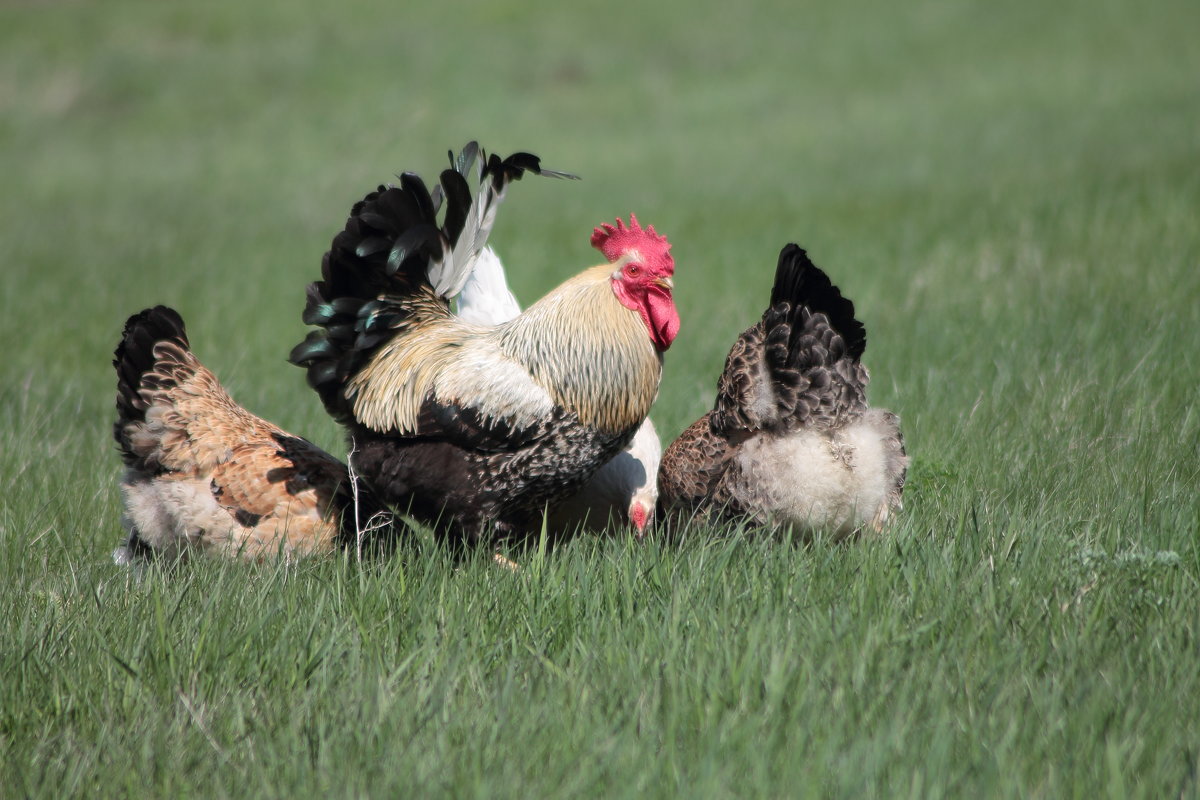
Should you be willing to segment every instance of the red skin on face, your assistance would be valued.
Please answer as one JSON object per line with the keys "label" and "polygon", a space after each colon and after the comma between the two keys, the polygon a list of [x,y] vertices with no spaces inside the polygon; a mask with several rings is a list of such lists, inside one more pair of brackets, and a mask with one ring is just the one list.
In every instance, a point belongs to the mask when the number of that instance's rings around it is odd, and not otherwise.
{"label": "red skin on face", "polygon": [[680,325],[680,319],[669,290],[654,283],[634,282],[627,278],[613,279],[613,288],[618,300],[625,306],[640,313],[648,329],[652,341],[658,350],[663,351],[668,349],[678,332]]}
{"label": "red skin on face", "polygon": [[639,502],[634,502],[631,506],[629,512],[631,520],[635,526],[638,533],[639,537],[644,533],[647,520],[647,512],[643,504]]}
{"label": "red skin on face", "polygon": [[680,320],[671,295],[670,279],[674,271],[674,262],[669,253],[670,245],[666,238],[656,233],[652,225],[642,229],[632,213],[628,228],[619,217],[615,226],[607,223],[595,229],[590,242],[613,263],[626,260],[619,273],[614,273],[613,289],[619,301],[628,308],[638,311],[647,327],[651,340],[660,352],[668,349],[679,330]]}

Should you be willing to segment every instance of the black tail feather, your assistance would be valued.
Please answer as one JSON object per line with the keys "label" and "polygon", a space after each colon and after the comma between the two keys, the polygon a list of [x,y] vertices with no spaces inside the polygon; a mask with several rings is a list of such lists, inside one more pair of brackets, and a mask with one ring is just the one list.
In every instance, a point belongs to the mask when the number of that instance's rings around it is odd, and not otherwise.
{"label": "black tail feather", "polygon": [[[831,326],[843,339],[848,355],[857,362],[866,349],[866,328],[856,317],[853,302],[845,297],[822,270],[811,262],[805,250],[790,242],[781,250],[770,302],[771,309],[782,303],[788,303],[793,323],[791,327],[792,337],[796,339],[804,334],[806,325],[800,324],[802,311],[806,309],[810,314],[823,313]],[[799,351],[798,341],[791,341],[788,350],[794,353]]]}
{"label": "black tail feather", "polygon": [[718,433],[791,430],[810,425],[834,425],[863,408],[868,376],[859,359],[866,347],[865,327],[855,318],[854,306],[798,246],[790,243],[781,250],[770,301],[759,322],[743,333],[731,350],[718,385],[718,397],[709,424]]}
{"label": "black tail feather", "polygon": [[127,439],[127,426],[131,423],[144,421],[147,405],[140,395],[144,377],[157,366],[157,358],[154,351],[156,344],[164,341],[173,342],[185,350],[190,348],[183,320],[174,309],[160,305],[142,311],[130,317],[126,322],[121,340],[115,350],[113,364],[117,374],[116,408],[117,416],[114,426],[114,437],[121,448],[123,458],[129,463],[136,458]]}

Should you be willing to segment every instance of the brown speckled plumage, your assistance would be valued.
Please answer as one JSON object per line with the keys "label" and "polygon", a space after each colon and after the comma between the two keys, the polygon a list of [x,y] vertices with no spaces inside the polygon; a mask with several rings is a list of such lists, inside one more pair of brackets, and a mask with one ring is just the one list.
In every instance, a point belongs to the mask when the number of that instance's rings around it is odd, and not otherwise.
{"label": "brown speckled plumage", "polygon": [[867,525],[879,528],[900,505],[907,461],[896,415],[869,407],[866,401],[867,371],[859,360],[866,346],[865,328],[854,317],[854,307],[795,244],[781,251],[771,301],[760,321],[737,337],[719,380],[715,408],[686,429],[664,454],[659,474],[660,505],[666,513],[710,521],[746,519],[756,524],[791,523],[806,529],[829,529],[843,535]]}
{"label": "brown speckled plumage", "polygon": [[129,541],[120,553],[124,559],[154,554],[174,558],[194,552],[211,552],[250,559],[327,552],[339,544],[357,545],[359,530],[369,530],[372,544],[391,535],[390,517],[363,486],[355,499],[345,465],[319,448],[246,411],[232,400],[212,373],[192,355],[182,319],[171,309],[160,305],[129,318],[113,361],[118,375],[117,412],[114,434],[127,469],[121,483]]}

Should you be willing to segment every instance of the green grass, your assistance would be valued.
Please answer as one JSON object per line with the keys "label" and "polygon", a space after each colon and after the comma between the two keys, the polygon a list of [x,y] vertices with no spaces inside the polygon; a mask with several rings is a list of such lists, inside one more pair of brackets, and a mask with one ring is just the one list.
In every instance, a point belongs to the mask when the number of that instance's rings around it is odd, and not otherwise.
{"label": "green grass", "polygon": [[[7,3],[0,11],[0,343],[0,754],[0,796],[895,796],[1184,797],[1200,794],[1200,415],[1195,407],[1200,376],[1200,7],[1190,2],[841,3],[788,9],[781,4],[511,4],[153,3]],[[633,210],[673,239],[683,331],[669,354],[655,421],[668,438],[708,408],[728,344],[762,311],[779,247],[798,240],[854,301],[868,329],[873,402],[901,413],[914,463],[902,521],[878,541],[805,547],[740,531],[639,545],[622,539],[576,541],[507,574],[481,556],[458,565],[426,542],[367,568],[344,559],[264,566],[204,562],[135,582],[108,560],[120,537],[110,355],[125,316],[156,301],[180,308],[199,354],[247,407],[338,452],[340,435],[285,354],[302,336],[303,288],[353,200],[397,170],[439,168],[444,151],[474,137],[498,152],[526,148],[585,179],[579,184],[529,179],[514,187],[493,237],[525,302],[592,262],[590,227]]]}

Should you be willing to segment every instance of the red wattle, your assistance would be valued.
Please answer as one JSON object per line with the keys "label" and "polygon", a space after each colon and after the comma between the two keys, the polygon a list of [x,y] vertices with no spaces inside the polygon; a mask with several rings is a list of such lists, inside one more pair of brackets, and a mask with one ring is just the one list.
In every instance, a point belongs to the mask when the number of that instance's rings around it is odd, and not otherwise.
{"label": "red wattle", "polygon": [[680,317],[670,294],[663,291],[657,291],[651,290],[648,294],[644,313],[648,319],[652,339],[659,350],[664,351],[670,347],[680,328]]}
{"label": "red wattle", "polygon": [[613,279],[612,284],[614,292],[619,302],[626,307],[639,313],[647,327],[651,341],[659,351],[664,351],[668,349],[679,331],[680,320],[670,292],[656,286],[642,288],[636,293],[630,291],[623,281]]}

